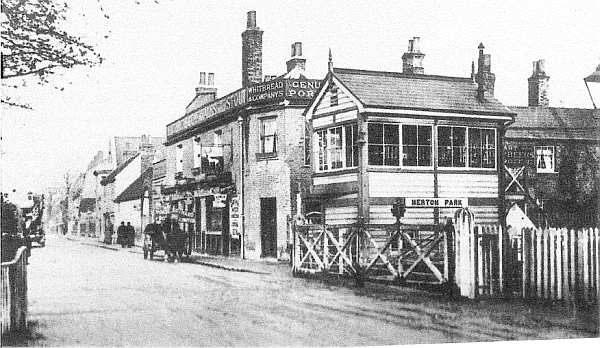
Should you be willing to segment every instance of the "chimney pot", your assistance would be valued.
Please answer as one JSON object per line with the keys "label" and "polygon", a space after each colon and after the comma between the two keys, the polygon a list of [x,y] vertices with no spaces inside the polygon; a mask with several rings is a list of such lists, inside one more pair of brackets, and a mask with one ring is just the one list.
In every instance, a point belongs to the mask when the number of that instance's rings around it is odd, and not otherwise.
{"label": "chimney pot", "polygon": [[295,56],[302,56],[302,44],[301,42],[297,42],[294,44],[295,48]]}
{"label": "chimney pot", "polygon": [[247,28],[249,29],[256,28],[256,11],[249,11],[247,14]]}
{"label": "chimney pot", "polygon": [[214,73],[208,73],[208,85],[214,85]]}
{"label": "chimney pot", "polygon": [[201,85],[205,85],[206,83],[206,73],[204,72],[200,72],[200,80],[199,84]]}
{"label": "chimney pot", "polygon": [[414,37],[412,41],[413,43],[413,51],[419,53],[420,53],[420,37]]}

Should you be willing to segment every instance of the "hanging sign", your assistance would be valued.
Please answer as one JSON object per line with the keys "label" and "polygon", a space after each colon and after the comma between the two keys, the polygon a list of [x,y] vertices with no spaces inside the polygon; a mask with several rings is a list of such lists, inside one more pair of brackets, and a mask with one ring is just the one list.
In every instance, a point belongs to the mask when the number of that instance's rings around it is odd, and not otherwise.
{"label": "hanging sign", "polygon": [[225,200],[226,202],[227,195],[225,194],[214,194],[213,208],[222,208],[226,207]]}
{"label": "hanging sign", "polygon": [[417,208],[429,208],[433,207],[442,208],[459,208],[468,206],[468,198],[450,197],[428,198],[419,198],[407,197],[405,200],[406,207]]}
{"label": "hanging sign", "polygon": [[230,226],[230,234],[233,236],[239,236],[241,231],[241,213],[239,203],[239,199],[236,195],[230,198],[230,212],[229,216]]}

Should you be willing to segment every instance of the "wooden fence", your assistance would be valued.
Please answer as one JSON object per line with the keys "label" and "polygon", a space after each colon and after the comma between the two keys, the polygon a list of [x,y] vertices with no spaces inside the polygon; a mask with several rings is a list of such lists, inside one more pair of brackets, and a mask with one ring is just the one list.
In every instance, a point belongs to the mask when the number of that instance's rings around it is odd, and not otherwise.
{"label": "wooden fence", "polygon": [[600,235],[598,229],[589,228],[576,230],[560,229],[523,229],[521,233],[519,250],[512,254],[516,256],[522,270],[521,276],[522,296],[526,299],[540,299],[594,302],[598,300],[598,294],[600,283]]}
{"label": "wooden fence", "polygon": [[27,299],[27,247],[23,246],[17,250],[15,258],[11,261],[1,263],[2,279],[2,334],[15,331],[26,329],[27,325],[27,308],[28,304]]}

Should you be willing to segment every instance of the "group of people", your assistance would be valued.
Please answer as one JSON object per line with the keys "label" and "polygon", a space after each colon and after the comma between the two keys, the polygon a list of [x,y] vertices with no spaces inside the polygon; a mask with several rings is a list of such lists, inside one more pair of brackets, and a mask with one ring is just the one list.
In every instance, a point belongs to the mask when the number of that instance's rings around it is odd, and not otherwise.
{"label": "group of people", "polygon": [[122,248],[130,248],[134,246],[135,234],[135,230],[131,223],[127,221],[127,225],[122,221],[120,226],[117,229],[117,238],[116,242],[122,246]]}

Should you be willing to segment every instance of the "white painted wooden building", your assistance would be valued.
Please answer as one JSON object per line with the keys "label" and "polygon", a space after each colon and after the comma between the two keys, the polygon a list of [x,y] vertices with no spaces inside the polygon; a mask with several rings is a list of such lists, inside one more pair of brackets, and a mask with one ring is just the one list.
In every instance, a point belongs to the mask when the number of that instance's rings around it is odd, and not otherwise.
{"label": "white painted wooden building", "polygon": [[515,114],[493,97],[494,75],[490,70],[490,55],[483,53],[483,45],[479,46],[478,73],[472,65],[471,77],[449,77],[423,74],[422,62],[424,55],[419,48],[419,37],[409,41],[409,51],[403,55],[403,73],[334,68],[330,55],[329,72],[319,92],[305,113],[311,129],[312,147],[312,191],[309,199],[320,201],[325,224],[332,225],[355,223],[361,216],[365,223],[386,224],[396,222],[391,210],[395,197],[404,197],[407,208],[402,222],[412,224],[437,224],[452,216],[459,206],[468,206],[474,213],[478,223],[499,223],[503,217],[502,145],[506,127],[513,122]]}

